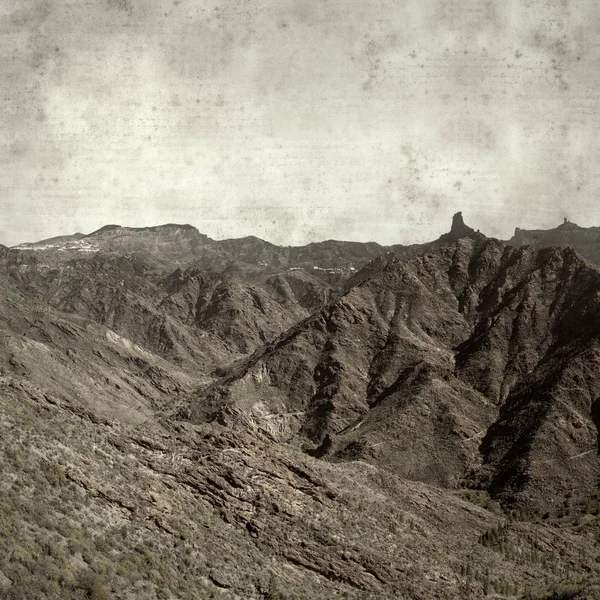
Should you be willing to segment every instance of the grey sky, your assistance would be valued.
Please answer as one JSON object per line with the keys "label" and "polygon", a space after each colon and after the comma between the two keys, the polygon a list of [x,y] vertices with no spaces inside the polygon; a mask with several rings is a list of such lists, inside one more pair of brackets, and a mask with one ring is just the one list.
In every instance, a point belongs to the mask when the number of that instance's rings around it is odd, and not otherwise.
{"label": "grey sky", "polygon": [[582,225],[600,225],[596,199],[600,182],[600,14],[595,1],[477,0],[228,0],[4,0],[0,5],[0,135],[1,185],[0,242],[9,245],[75,231],[89,232],[107,223],[137,226],[174,222],[190,223],[214,238],[256,235],[281,244],[298,244],[330,238],[397,243],[424,241],[447,231],[452,213],[462,209],[468,223],[490,235],[509,237],[515,227],[553,227],[566,216]]}

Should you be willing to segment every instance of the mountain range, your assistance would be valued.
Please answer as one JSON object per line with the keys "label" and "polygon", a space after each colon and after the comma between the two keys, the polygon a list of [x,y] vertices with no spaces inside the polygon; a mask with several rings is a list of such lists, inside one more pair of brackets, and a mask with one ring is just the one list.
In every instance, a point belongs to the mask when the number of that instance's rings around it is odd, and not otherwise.
{"label": "mountain range", "polygon": [[0,245],[0,459],[4,475],[0,500],[0,598],[265,598],[600,598],[596,573],[600,555],[599,439],[600,415],[600,228],[582,228],[567,221],[552,231],[516,230],[510,241],[494,240],[467,226],[458,212],[449,231],[430,243],[409,246],[333,241],[286,248],[255,238],[215,241],[188,225],[129,228],[110,224],[89,235],[78,233],[8,248]]}

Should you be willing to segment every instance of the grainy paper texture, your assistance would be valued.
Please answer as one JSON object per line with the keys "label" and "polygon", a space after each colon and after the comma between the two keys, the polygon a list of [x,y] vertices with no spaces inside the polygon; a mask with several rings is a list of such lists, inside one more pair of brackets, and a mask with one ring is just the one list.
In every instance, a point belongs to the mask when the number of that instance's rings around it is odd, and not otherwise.
{"label": "grainy paper texture", "polygon": [[453,211],[465,210],[470,223],[490,235],[509,237],[514,227],[553,227],[566,216],[582,225],[598,224],[593,210],[599,184],[598,77],[600,15],[593,1],[427,0],[357,2],[349,0],[273,0],[217,2],[213,0],[4,0],[0,6],[0,156],[2,161],[0,243],[10,245],[58,234],[91,231],[107,223],[137,226],[186,221],[216,239],[254,234],[283,245],[333,238],[405,243],[431,239],[443,231]]}

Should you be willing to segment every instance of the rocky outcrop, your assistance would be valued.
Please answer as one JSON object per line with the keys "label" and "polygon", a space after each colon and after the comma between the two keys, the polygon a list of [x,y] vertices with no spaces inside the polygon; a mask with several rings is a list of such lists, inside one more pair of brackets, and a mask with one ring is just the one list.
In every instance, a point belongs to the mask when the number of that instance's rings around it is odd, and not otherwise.
{"label": "rocky outcrop", "polygon": [[3,532],[0,541],[0,567],[13,598],[75,599],[85,597],[110,597],[120,600],[139,597],[156,600],[175,590],[180,599],[216,596],[230,600],[277,598],[301,599],[340,596],[352,600],[397,598],[454,600],[483,596],[492,590],[515,595],[529,586],[551,585],[574,572],[580,580],[599,554],[585,532],[548,525],[509,521],[495,503],[405,479],[361,461],[334,463],[312,458],[293,446],[270,443],[255,436],[217,427],[204,428],[151,419],[131,427],[121,421],[94,420],[62,403],[50,403],[36,389],[14,386],[11,377],[0,378],[0,458],[6,491],[0,498]]}
{"label": "rocky outcrop", "polygon": [[447,233],[442,235],[438,240],[442,242],[451,242],[466,237],[476,237],[483,238],[484,236],[465,224],[463,219],[462,212],[458,212],[453,215],[451,230]]}
{"label": "rocky outcrop", "polygon": [[[563,467],[567,458],[582,454],[595,445],[596,429],[592,413],[596,373],[595,345],[600,338],[600,272],[571,250],[513,248],[498,241],[466,238],[409,259],[391,258],[372,274],[348,289],[342,297],[229,371],[192,400],[192,418],[219,422],[285,440],[304,436],[318,445],[328,435],[335,437],[335,447],[328,455],[363,460],[391,468],[409,478],[453,487],[466,478],[481,485],[506,502],[521,501],[536,511],[557,507],[544,482],[551,480],[557,497],[576,487],[583,500],[593,498],[595,478],[600,474],[594,453],[582,455],[578,472]],[[574,373],[588,373],[589,380],[569,384]]]}
{"label": "rocky outcrop", "polygon": [[21,293],[32,300],[45,303],[61,311],[93,320],[146,349],[178,364],[209,372],[217,366],[245,355],[281,333],[305,316],[307,312],[293,300],[286,302],[272,297],[260,286],[252,286],[227,275],[198,269],[177,270],[168,276],[140,256],[99,254],[50,266],[39,255],[11,250],[0,266],[11,283]]}
{"label": "rocky outcrop", "polygon": [[[600,272],[571,249],[514,247],[472,231],[457,213],[450,232],[435,242],[389,252],[376,245],[326,242],[298,249],[278,247],[254,238],[215,243],[187,225],[136,229],[108,226],[88,236],[47,240],[36,250],[0,249],[0,596],[57,600],[91,597],[124,600],[170,598],[278,599],[331,598],[428,598],[530,597],[527,587],[548,588],[547,597],[557,597],[565,580],[578,582],[568,595],[594,598],[594,567],[600,560],[596,539],[600,528],[597,492],[600,388]],[[565,235],[580,231],[565,223]]]}
{"label": "rocky outcrop", "polygon": [[554,229],[544,230],[529,230],[516,228],[513,236],[507,243],[514,246],[528,245],[536,247],[549,247],[553,246],[564,247],[571,247],[582,256],[600,266],[600,227],[581,227],[569,221],[565,218],[563,223]]}

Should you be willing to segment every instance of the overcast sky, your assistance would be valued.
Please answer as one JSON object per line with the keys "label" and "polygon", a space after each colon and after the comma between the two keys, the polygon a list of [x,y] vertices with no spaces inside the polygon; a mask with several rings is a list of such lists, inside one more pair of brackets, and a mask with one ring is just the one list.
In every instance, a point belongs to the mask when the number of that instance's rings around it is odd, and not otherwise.
{"label": "overcast sky", "polygon": [[466,222],[489,235],[508,238],[516,227],[554,227],[566,216],[581,225],[599,225],[600,149],[600,12],[595,1],[553,0],[127,0],[2,0],[0,7],[0,209],[0,243],[10,245],[76,231],[88,233],[108,223],[137,226],[188,222],[215,239],[253,235],[281,244],[301,244],[328,238],[400,243],[430,240],[448,229],[452,213],[462,209]]}

